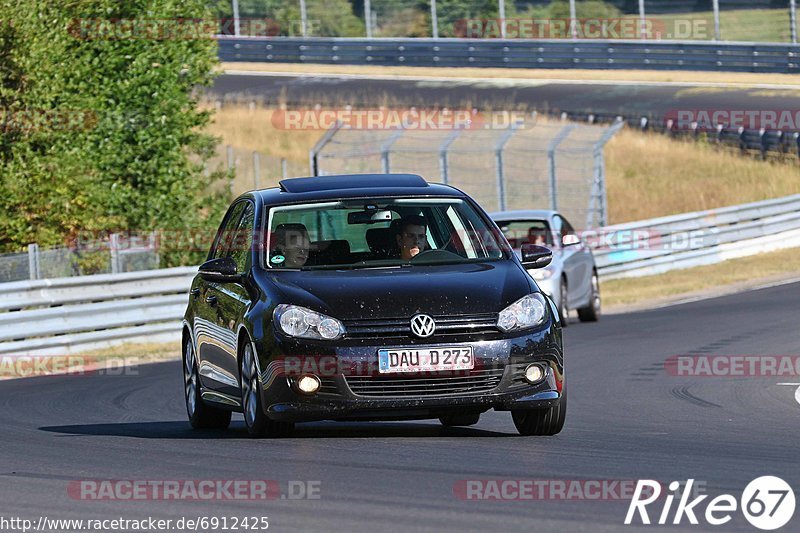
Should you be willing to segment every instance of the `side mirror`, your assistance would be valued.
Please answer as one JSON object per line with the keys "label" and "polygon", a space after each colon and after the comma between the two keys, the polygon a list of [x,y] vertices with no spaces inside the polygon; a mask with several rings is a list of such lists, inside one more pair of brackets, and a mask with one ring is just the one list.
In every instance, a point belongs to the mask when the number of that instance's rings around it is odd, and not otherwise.
{"label": "side mirror", "polygon": [[576,234],[570,233],[571,234],[566,234],[562,236],[562,246],[566,247],[580,244],[580,238]]}
{"label": "side mirror", "polygon": [[524,244],[521,248],[521,262],[524,267],[536,269],[545,267],[551,263],[552,259],[552,251],[548,248],[542,246],[529,244]]}
{"label": "side mirror", "polygon": [[223,257],[210,260],[202,264],[199,269],[199,273],[204,280],[214,282],[229,282],[238,281],[241,277],[237,270],[236,262],[231,257]]}

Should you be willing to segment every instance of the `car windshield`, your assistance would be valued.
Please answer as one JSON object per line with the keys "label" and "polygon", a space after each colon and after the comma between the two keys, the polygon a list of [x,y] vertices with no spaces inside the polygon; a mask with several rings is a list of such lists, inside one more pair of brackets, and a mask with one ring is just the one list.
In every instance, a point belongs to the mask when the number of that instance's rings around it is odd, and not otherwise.
{"label": "car windshield", "polygon": [[520,249],[523,244],[533,244],[552,247],[554,243],[553,236],[550,226],[546,220],[536,219],[529,220],[505,221],[496,222],[511,246],[516,250]]}
{"label": "car windshield", "polygon": [[510,252],[501,237],[468,202],[458,198],[375,198],[274,207],[270,210],[266,225],[265,262],[266,268],[293,269],[309,269],[375,268],[411,265],[447,264],[496,260],[506,258]]}

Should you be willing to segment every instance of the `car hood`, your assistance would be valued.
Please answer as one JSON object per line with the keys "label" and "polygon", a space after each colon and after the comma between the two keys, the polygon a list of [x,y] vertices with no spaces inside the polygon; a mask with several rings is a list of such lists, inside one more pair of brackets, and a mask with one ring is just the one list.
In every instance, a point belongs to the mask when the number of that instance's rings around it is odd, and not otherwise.
{"label": "car hood", "polygon": [[297,271],[284,271],[267,274],[283,296],[282,301],[310,308],[342,320],[356,320],[374,318],[408,318],[419,312],[436,316],[498,312],[521,297],[535,290],[535,286],[528,275],[512,260],[490,262],[380,269]]}

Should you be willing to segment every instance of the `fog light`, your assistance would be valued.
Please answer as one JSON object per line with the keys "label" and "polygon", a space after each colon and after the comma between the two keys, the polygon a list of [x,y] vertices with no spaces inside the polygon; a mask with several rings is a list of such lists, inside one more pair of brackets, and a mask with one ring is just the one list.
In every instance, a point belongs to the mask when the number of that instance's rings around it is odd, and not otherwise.
{"label": "fog light", "polygon": [[301,376],[293,381],[294,388],[299,392],[305,394],[313,394],[317,392],[321,385],[320,379],[316,376],[312,374],[307,374]]}
{"label": "fog light", "polygon": [[543,379],[545,375],[543,368],[539,365],[533,364],[527,367],[524,374],[525,380],[531,384],[537,383]]}

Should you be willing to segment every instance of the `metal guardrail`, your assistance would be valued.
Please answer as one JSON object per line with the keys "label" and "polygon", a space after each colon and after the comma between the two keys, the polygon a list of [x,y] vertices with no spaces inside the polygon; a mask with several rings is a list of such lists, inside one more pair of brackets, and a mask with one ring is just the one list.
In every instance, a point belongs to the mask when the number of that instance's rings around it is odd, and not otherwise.
{"label": "metal guardrail", "polygon": [[[605,279],[651,275],[673,270],[716,263],[729,259],[784,248],[800,246],[800,194],[776,199],[612,226],[603,228],[604,241],[598,241],[600,247],[595,250],[595,259],[601,276]],[[610,241],[613,246],[603,246]]]}
{"label": "metal guardrail", "polygon": [[0,354],[66,354],[74,352],[76,348],[84,350],[102,346],[110,342],[135,339],[141,342],[156,342],[180,339],[180,320],[188,301],[187,293],[197,267],[175,268],[127,273],[4,283],[0,285]]}
{"label": "metal guardrail", "polygon": [[219,58],[224,61],[279,63],[312,63],[362,65],[452,67],[556,68],[727,71],[770,73],[800,73],[800,46],[794,44],[680,41],[603,40],[539,40],[384,38],[307,38],[281,37],[271,38],[218,36]]}
{"label": "metal guardrail", "polygon": [[[197,267],[181,267],[170,269],[43,280],[34,280],[0,284],[0,354],[25,355],[68,354],[122,341],[153,342],[179,340],[181,319],[188,301],[188,290]],[[767,201],[623,224],[603,228],[602,233],[615,243],[613,249],[596,248],[595,257],[603,279],[639,276],[702,265],[776,249],[800,246],[800,194]]]}

